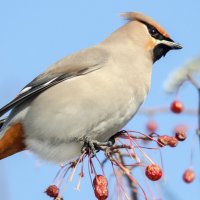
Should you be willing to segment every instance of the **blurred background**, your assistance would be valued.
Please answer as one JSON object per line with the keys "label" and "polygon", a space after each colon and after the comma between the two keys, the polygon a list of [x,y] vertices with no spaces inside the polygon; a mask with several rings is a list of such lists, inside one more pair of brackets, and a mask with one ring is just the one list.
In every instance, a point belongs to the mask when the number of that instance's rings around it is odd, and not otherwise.
{"label": "blurred background", "polygon": [[[136,0],[125,0],[121,1],[107,0],[84,0],[80,1],[76,0],[70,1],[37,0],[33,1],[19,0],[8,0],[6,1],[0,0],[0,72],[1,76],[0,81],[0,107],[15,97],[20,90],[30,81],[47,67],[61,58],[73,52],[93,45],[100,42],[112,32],[125,23],[119,16],[121,12],[130,11],[137,11],[142,12],[152,17],[163,26],[175,41],[183,45],[183,49],[179,51],[171,51],[168,55],[157,62],[154,66],[151,91],[146,102],[141,109],[152,108],[162,106],[168,107],[175,97],[175,95],[166,94],[163,88],[164,81],[172,71],[188,62],[200,54],[200,27],[199,23],[200,15],[199,11],[200,3],[198,0],[188,1],[164,1],[156,0],[152,1]],[[200,172],[199,168],[200,164],[200,155],[197,138],[194,131],[197,127],[197,117],[183,114],[177,115],[169,113],[154,115],[154,119],[157,123],[159,127],[158,132],[161,134],[171,134],[174,127],[178,124],[184,124],[189,126],[188,138],[185,142],[180,144],[175,148],[166,148],[162,150],[162,157],[164,161],[164,168],[165,178],[160,185],[151,182],[150,185],[157,191],[154,198],[149,199],[180,200],[185,200],[189,199],[196,200],[200,199]],[[39,199],[45,200],[49,198],[43,193],[45,189],[52,181],[59,167],[53,164],[45,162],[40,160],[29,152],[24,152],[0,161],[0,199],[11,200],[34,200]],[[69,184],[65,193],[64,199],[85,199],[90,200],[95,199],[88,177],[84,177],[82,183],[80,192],[74,189],[77,183],[76,180]],[[192,108],[197,108],[198,100],[198,96],[196,91],[190,84],[185,84],[179,92],[179,99],[183,102],[185,107]],[[188,185],[182,181],[182,175],[184,171],[190,164],[191,146],[194,146],[194,158],[193,167],[196,172],[196,178],[194,182]],[[125,127],[128,129],[141,131],[145,131],[145,126],[149,119],[147,116],[139,114]],[[144,179],[140,173],[136,173],[137,180],[143,185]],[[140,199],[145,198],[140,194]]]}

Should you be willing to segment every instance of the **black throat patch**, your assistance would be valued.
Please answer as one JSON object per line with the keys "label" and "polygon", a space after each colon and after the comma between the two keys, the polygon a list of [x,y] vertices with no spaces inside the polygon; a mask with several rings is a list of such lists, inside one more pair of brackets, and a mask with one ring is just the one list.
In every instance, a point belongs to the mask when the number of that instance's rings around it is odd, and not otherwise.
{"label": "black throat patch", "polygon": [[169,46],[162,44],[158,44],[153,50],[153,61],[154,63],[161,58],[161,57],[166,55],[169,50],[170,52],[171,48]]}

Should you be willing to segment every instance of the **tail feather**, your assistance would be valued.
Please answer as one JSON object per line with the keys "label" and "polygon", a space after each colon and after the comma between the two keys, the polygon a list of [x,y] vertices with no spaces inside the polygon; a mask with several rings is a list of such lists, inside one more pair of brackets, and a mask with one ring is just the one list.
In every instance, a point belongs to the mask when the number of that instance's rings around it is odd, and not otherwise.
{"label": "tail feather", "polygon": [[24,141],[24,139],[25,139],[22,125],[19,123],[17,123],[8,128],[8,129],[3,135],[0,139],[0,160],[12,155],[21,151],[25,150],[26,148]]}

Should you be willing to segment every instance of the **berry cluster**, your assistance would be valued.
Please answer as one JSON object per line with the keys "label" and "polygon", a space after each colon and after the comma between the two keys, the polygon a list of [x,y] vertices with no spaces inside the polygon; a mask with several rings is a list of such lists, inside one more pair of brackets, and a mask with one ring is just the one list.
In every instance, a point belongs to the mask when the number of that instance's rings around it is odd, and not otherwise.
{"label": "berry cluster", "polygon": [[[142,187],[136,179],[132,173],[131,168],[139,167],[143,170],[146,177],[152,181],[156,181],[160,179],[163,173],[161,167],[154,163],[152,159],[144,151],[145,147],[140,146],[138,142],[140,141],[147,140],[152,142],[156,145],[160,143],[154,137],[158,136],[150,136],[139,132],[133,131],[120,131],[116,136],[114,145],[105,149],[101,149],[105,154],[105,159],[101,161],[96,155],[92,155],[90,150],[84,152],[76,161],[64,164],[61,168],[54,180],[52,184],[46,190],[46,194],[50,197],[54,198],[54,200],[61,200],[63,195],[63,188],[65,188],[63,185],[63,181],[69,172],[68,180],[72,180],[77,169],[77,165],[81,165],[81,170],[79,174],[79,180],[76,188],[79,190],[80,188],[81,180],[84,176],[84,164],[86,157],[88,161],[89,171],[89,175],[91,178],[91,184],[93,188],[95,196],[98,200],[105,200],[108,198],[109,194],[108,190],[109,186],[109,181],[105,173],[104,167],[105,163],[110,163],[113,169],[113,175],[116,179],[116,187],[121,191],[121,195],[128,196],[124,189],[122,184],[119,184],[119,177],[126,176],[127,181],[135,185],[136,184],[142,191],[147,200],[147,196]],[[97,167],[95,163],[99,163],[102,173],[97,172]],[[158,146],[153,149],[157,150]],[[124,160],[124,156],[126,157],[126,161]],[[142,160],[139,158],[142,157]],[[143,159],[146,158],[146,161]]]}

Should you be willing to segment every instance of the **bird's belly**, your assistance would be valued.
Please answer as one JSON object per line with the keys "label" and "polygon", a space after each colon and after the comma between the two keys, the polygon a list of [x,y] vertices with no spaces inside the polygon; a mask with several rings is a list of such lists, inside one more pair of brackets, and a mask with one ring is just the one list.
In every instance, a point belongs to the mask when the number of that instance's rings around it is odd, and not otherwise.
{"label": "bird's belly", "polygon": [[[83,127],[77,126],[80,131],[75,130],[74,132],[69,130],[69,133],[67,124],[63,125],[62,129],[57,129],[57,132],[51,131],[53,130],[52,126],[43,126],[43,132],[47,133],[50,135],[48,136],[43,135],[38,137],[38,132],[35,132],[35,127],[34,129],[30,128],[29,131],[31,134],[26,138],[26,143],[31,150],[37,154],[43,159],[58,162],[63,162],[72,159],[80,154],[83,143],[75,141],[74,139],[86,135],[92,139],[95,139],[101,141],[105,141],[122,128],[129,121],[133,114],[136,109],[136,105],[132,104],[127,106],[126,109],[121,109],[117,111],[114,115],[105,120],[94,122],[95,125],[88,131],[88,127]],[[63,136],[64,132],[66,134]]]}
{"label": "bird's belly", "polygon": [[34,121],[30,124],[25,122],[28,135],[27,136],[26,143],[31,150],[37,154],[43,159],[58,162],[63,162],[72,159],[77,156],[81,153],[82,142],[77,142],[77,138],[82,138],[80,137],[86,136],[99,141],[104,141],[108,140],[111,136],[124,127],[127,123],[133,116],[142,102],[139,103],[134,101],[134,99],[130,99],[130,101],[123,105],[117,110],[113,111],[113,113],[109,115],[105,115],[103,119],[100,114],[96,110],[96,117],[93,112],[92,117],[84,115],[84,120],[80,120],[83,118],[82,114],[69,118],[69,113],[64,111],[63,109],[62,116],[65,116],[65,120],[56,115],[48,118],[42,122]]}

